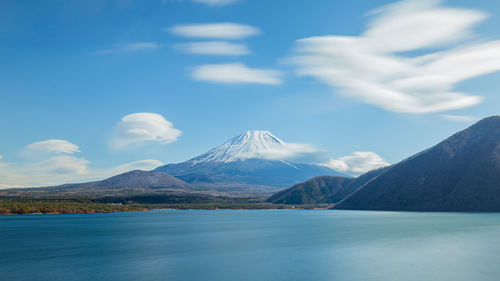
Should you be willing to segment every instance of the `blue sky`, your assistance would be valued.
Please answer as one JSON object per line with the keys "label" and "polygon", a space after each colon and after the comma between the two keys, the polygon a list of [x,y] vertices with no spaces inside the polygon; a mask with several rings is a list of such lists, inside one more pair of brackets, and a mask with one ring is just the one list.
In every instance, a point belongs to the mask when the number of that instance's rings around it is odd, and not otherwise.
{"label": "blue sky", "polygon": [[[43,1],[3,0],[0,4],[0,187],[43,185],[103,177],[132,168],[150,168],[161,163],[181,162],[200,154],[234,136],[248,130],[267,130],[287,142],[312,145],[325,153],[325,162],[337,167],[339,163],[370,167],[370,161],[394,163],[434,144],[483,117],[498,114],[500,70],[500,3],[496,1],[285,1],[244,0],[72,1]],[[370,152],[367,157],[356,158],[357,152]]]}

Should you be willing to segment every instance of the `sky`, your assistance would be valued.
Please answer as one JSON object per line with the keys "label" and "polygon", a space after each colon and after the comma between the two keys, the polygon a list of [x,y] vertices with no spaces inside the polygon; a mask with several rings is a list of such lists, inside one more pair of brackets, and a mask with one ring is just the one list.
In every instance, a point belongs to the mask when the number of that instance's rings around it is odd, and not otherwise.
{"label": "sky", "polygon": [[499,113],[500,63],[500,1],[428,0],[384,1],[380,0],[332,1],[209,0],[157,0],[142,1],[120,0],[57,0],[49,1],[3,0],[0,4],[0,188],[39,186],[103,178],[133,169],[151,169],[159,165],[186,161],[248,130],[268,130],[284,141],[323,153],[318,163],[355,175],[380,166],[395,163],[433,145],[482,118]]}

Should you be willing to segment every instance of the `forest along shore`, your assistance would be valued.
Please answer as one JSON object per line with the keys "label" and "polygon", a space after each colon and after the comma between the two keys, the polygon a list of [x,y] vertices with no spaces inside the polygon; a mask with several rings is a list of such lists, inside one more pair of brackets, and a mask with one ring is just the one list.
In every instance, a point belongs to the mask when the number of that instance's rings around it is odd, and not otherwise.
{"label": "forest along shore", "polygon": [[282,204],[260,203],[256,202],[252,203],[232,203],[228,202],[224,203],[180,203],[158,204],[150,204],[130,202],[128,203],[99,203],[87,201],[80,201],[54,200],[47,201],[29,200],[0,200],[0,215],[19,214],[68,214],[91,213],[131,212],[158,210],[212,210],[225,209],[229,210],[248,209],[253,209],[257,210],[262,209],[327,209],[331,207],[329,204],[303,205],[288,205]]}

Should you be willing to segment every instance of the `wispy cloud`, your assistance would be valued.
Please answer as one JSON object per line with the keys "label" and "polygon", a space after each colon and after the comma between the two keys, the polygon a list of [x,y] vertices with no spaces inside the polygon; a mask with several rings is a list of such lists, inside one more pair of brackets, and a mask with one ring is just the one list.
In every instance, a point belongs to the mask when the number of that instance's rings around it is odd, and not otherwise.
{"label": "wispy cloud", "polygon": [[68,155],[62,155],[49,158],[49,159],[34,163],[29,165],[29,169],[36,172],[40,175],[58,175],[62,176],[67,175],[85,175],[88,173],[87,166],[90,162],[86,159],[72,156]]}
{"label": "wispy cloud", "polygon": [[50,157],[41,161],[26,163],[27,164],[9,163],[0,170],[0,188],[15,187],[27,187],[49,185],[63,183],[87,176],[88,174],[88,164],[91,163],[84,158],[76,157],[69,155],[62,155],[58,156]]}
{"label": "wispy cloud", "polygon": [[151,170],[165,163],[154,159],[148,159],[136,161],[109,168],[96,169],[90,167],[90,162],[84,158],[76,157],[68,155],[62,155],[45,159],[41,161],[23,164],[9,163],[4,163],[0,162],[0,188],[30,187],[47,186],[104,179],[115,175],[133,170]]}
{"label": "wispy cloud", "polygon": [[141,160],[128,163],[120,165],[119,166],[108,169],[105,170],[106,173],[105,173],[104,177],[107,177],[122,173],[123,173],[134,170],[152,170],[160,166],[164,165],[165,164],[161,161],[154,159],[143,159],[145,160]]}
{"label": "wispy cloud", "polygon": [[154,169],[165,164],[163,162],[155,159],[145,159],[143,160],[135,161],[127,163],[114,167],[109,168],[97,169],[89,168],[89,173],[85,180],[96,180],[108,178],[113,176],[134,170],[142,170],[149,171]]}
{"label": "wispy cloud", "polygon": [[193,24],[188,24],[178,25],[165,29],[178,36],[193,38],[202,38],[223,39],[227,40],[242,39],[252,36],[258,35],[261,31],[257,27],[235,23],[226,22],[226,23]]}
{"label": "wispy cloud", "polygon": [[47,140],[33,143],[26,146],[27,149],[36,151],[40,151],[50,153],[61,153],[72,154],[76,152],[80,152],[79,147],[76,145],[72,143],[65,140],[53,139],[49,139],[51,140]]}
{"label": "wispy cloud", "polygon": [[116,149],[122,149],[132,145],[138,145],[147,142],[154,142],[162,144],[167,144],[176,141],[182,132],[174,127],[172,123],[166,120],[162,115],[153,113],[134,113],[123,117],[120,122],[116,125],[111,143],[112,147]]}
{"label": "wispy cloud", "polygon": [[48,139],[50,140],[41,141],[30,144],[24,148],[24,152],[27,152],[30,157],[35,156],[36,162],[32,159],[26,163],[16,163],[12,162],[6,163],[0,163],[1,168],[0,172],[0,188],[11,187],[42,186],[40,185],[52,184],[71,179],[82,177],[88,174],[88,165],[90,162],[84,158],[70,155],[79,152],[81,152],[79,146],[68,141],[57,139]]}
{"label": "wispy cloud", "polygon": [[215,83],[236,84],[248,83],[278,85],[282,83],[280,71],[269,69],[264,69],[250,68],[241,63],[228,63],[226,64],[215,64],[203,65],[196,67],[192,73],[192,78],[196,80],[206,81]]}
{"label": "wispy cloud", "polygon": [[240,0],[192,0],[193,2],[205,4],[211,6],[225,6],[236,2]]}
{"label": "wispy cloud", "polygon": [[450,115],[444,114],[440,116],[450,121],[463,122],[470,123],[475,122],[479,120],[479,118],[471,116],[459,115]]}
{"label": "wispy cloud", "polygon": [[111,48],[99,50],[93,53],[96,54],[100,54],[121,53],[133,53],[143,51],[153,50],[161,47],[162,46],[155,42],[131,42],[133,43],[118,44]]}
{"label": "wispy cloud", "polygon": [[302,162],[314,162],[320,157],[324,156],[324,151],[319,149],[314,146],[309,144],[295,143],[283,143],[273,146],[261,147],[257,149],[246,154],[244,153],[238,153],[240,159],[245,159],[256,158],[272,160],[299,161]]}
{"label": "wispy cloud", "polygon": [[354,152],[350,155],[336,159],[329,159],[326,163],[322,163],[322,165],[329,167],[335,170],[344,172],[356,175],[362,174],[374,169],[379,168],[390,165],[382,157],[377,154],[373,152]]}
{"label": "wispy cloud", "polygon": [[[302,39],[297,42],[297,54],[290,61],[297,66],[297,74],[311,76],[329,85],[339,88],[341,93],[345,96],[392,111],[418,114],[444,111],[472,106],[481,102],[483,98],[454,91],[454,86],[464,80],[500,70],[500,41],[489,41],[483,42],[471,41],[472,28],[486,18],[486,14],[474,10],[442,7],[439,0],[407,0],[381,8],[371,13],[372,19],[364,33],[358,36],[321,36]],[[411,56],[414,51],[424,55]]]}
{"label": "wispy cloud", "polygon": [[36,160],[30,158],[30,160],[21,162],[6,162],[0,161],[0,188],[31,187],[55,185],[66,183],[88,181],[102,179],[133,170],[151,170],[165,163],[154,159],[146,159],[132,162],[108,168],[93,168],[90,166],[91,162],[83,157],[77,157],[69,154],[77,152],[81,152],[77,145],[61,140],[48,140],[30,144],[24,148],[29,150],[45,152],[45,154],[37,155]]}
{"label": "wispy cloud", "polygon": [[238,44],[229,42],[221,41],[210,41],[208,42],[196,42],[178,45],[181,50],[187,53],[203,55],[210,55],[233,56],[237,56],[250,54],[251,52],[245,44]]}

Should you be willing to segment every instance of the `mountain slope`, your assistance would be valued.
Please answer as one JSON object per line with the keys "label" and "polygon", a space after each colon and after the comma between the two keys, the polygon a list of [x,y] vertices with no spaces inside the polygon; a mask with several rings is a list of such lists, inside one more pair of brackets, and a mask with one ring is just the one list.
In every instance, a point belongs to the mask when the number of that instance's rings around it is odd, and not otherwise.
{"label": "mountain slope", "polygon": [[470,127],[454,135],[433,147],[392,166],[385,172],[368,182],[337,205],[338,209],[395,210],[420,211],[500,211],[500,116],[493,116],[482,120]]}
{"label": "mountain slope", "polygon": [[267,157],[272,156],[273,152],[278,153],[285,150],[284,148],[287,144],[267,131],[248,131],[227,141],[223,144],[212,149],[206,153],[187,161],[188,163],[192,163],[194,165],[202,163],[226,163],[245,160],[248,159],[267,159]]}
{"label": "mountain slope", "polygon": [[139,170],[132,171],[117,175],[104,180],[70,185],[65,185],[66,187],[77,188],[84,188],[88,189],[93,188],[118,189],[140,187],[143,188],[165,188],[188,189],[192,188],[191,185],[167,173],[145,171]]}
{"label": "mountain slope", "polygon": [[282,141],[267,131],[248,131],[199,156],[182,163],[165,165],[154,170],[156,172],[166,172],[196,186],[223,191],[235,191],[255,193],[269,193],[292,185],[320,175],[348,176],[326,167],[312,164],[297,163],[281,160],[280,157],[286,158],[293,146]]}
{"label": "mountain slope", "polygon": [[28,190],[35,195],[44,195],[44,192],[49,192],[50,195],[54,196],[58,195],[68,197],[89,196],[93,197],[106,196],[127,196],[140,194],[191,193],[198,190],[198,189],[183,181],[166,173],[162,173],[138,170],[134,170],[99,181],[71,184],[66,184],[58,186],[33,189]]}
{"label": "mountain slope", "polygon": [[319,176],[305,182],[297,184],[290,188],[280,192],[276,193],[267,199],[266,201],[276,204],[306,204],[325,203],[329,203],[331,197],[335,195],[338,191],[353,181],[353,178],[338,177],[330,176]]}
{"label": "mountain slope", "polygon": [[287,189],[276,193],[265,201],[277,204],[306,204],[329,203],[335,203],[343,199],[370,180],[381,174],[389,168],[385,167],[383,168],[377,169],[364,174],[356,178],[350,178],[330,176],[323,176],[314,178],[302,183],[297,184]]}

